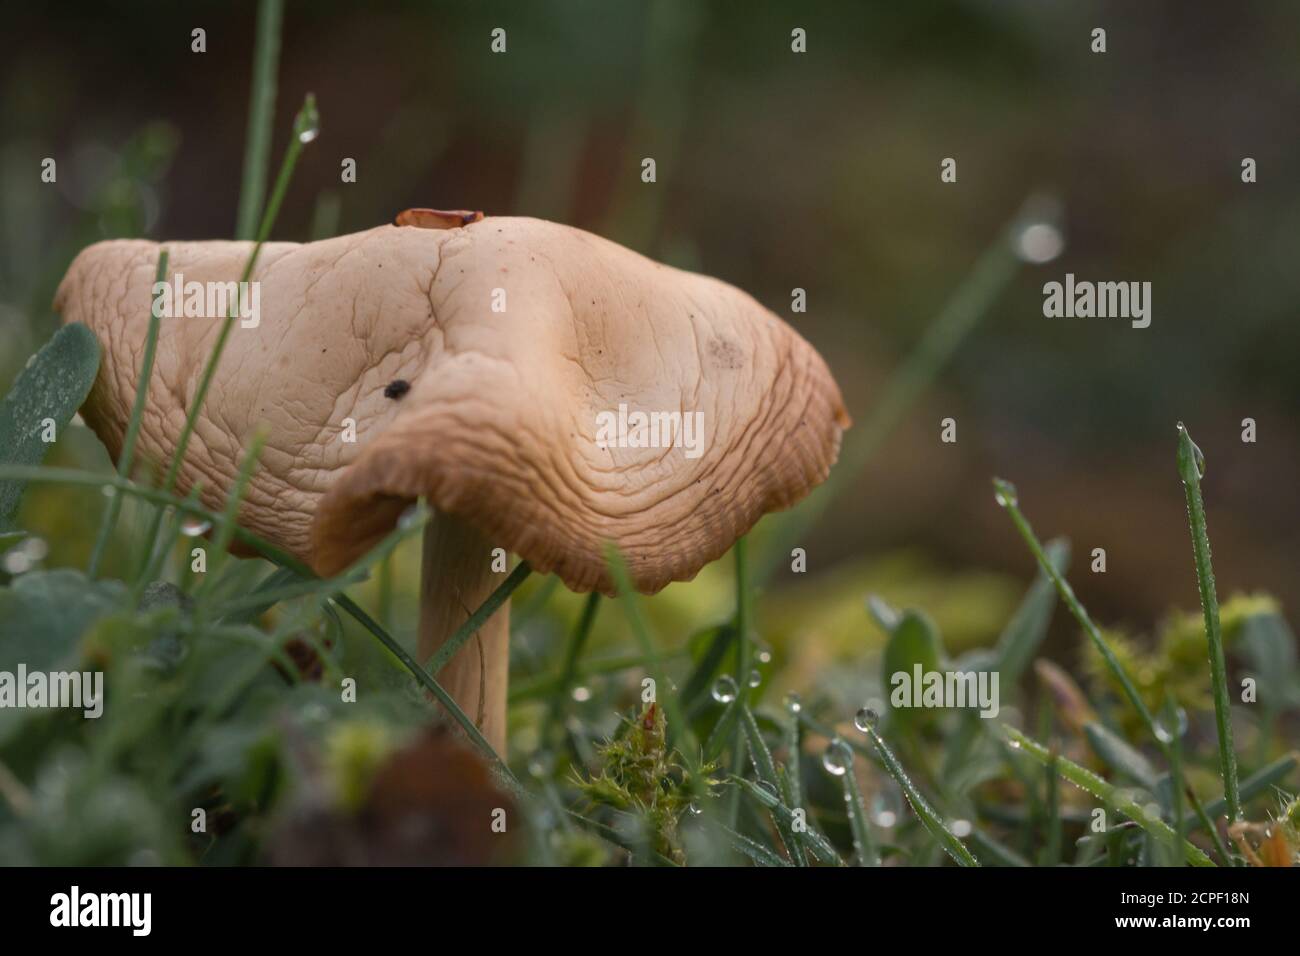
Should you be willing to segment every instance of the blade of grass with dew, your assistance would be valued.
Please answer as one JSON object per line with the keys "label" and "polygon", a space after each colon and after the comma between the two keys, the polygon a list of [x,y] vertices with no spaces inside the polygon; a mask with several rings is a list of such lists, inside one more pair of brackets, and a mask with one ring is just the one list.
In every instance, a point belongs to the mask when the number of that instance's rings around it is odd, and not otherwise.
{"label": "blade of grass with dew", "polygon": [[259,0],[245,150],[235,236],[239,240],[253,239],[266,188],[277,85],[277,71],[284,0]]}
{"label": "blade of grass with dew", "polygon": [[783,741],[786,752],[786,773],[785,777],[787,802],[793,807],[803,806],[801,770],[801,745],[800,724],[797,713],[790,713],[783,727]]}
{"label": "blade of grass with dew", "polygon": [[[741,697],[737,699],[740,706],[739,720],[747,742],[747,749],[759,780],[779,796],[783,789],[772,755],[763,738],[759,727],[750,709]],[[797,834],[790,828],[778,824],[778,831],[794,862],[800,866],[807,866],[807,860]]]}
{"label": "blade of grass with dew", "polygon": [[896,757],[874,728],[869,726],[866,731],[879,753],[885,768],[898,784],[918,818],[947,854],[960,865],[976,867],[980,864],[961,841],[943,822],[913,783]]}
{"label": "blade of grass with dew", "polygon": [[1205,469],[1203,456],[1181,421],[1178,425],[1177,468],[1184,487],[1193,547],[1195,564],[1211,668],[1221,772],[1229,824],[1242,818],[1236,758],[1233,742],[1230,708],[1219,609],[1212,565],[1204,505],[1200,484]]}
{"label": "blade of grass with dew", "polygon": [[873,407],[870,418],[845,446],[840,462],[823,485],[808,496],[806,502],[779,522],[755,579],[762,585],[789,556],[790,549],[815,526],[833,501],[856,481],[875,453],[920,396],[938,376],[957,349],[989,311],[1017,274],[1020,264],[1010,239],[1015,229],[1024,219],[1028,199],[952,294],[887,385],[883,396]]}
{"label": "blade of grass with dew", "polygon": [[[750,635],[752,616],[750,597],[746,539],[742,536],[734,544],[736,608],[735,613],[736,669],[734,677],[737,697],[742,706],[742,718],[738,722],[733,741],[731,772],[738,776],[743,774],[745,763],[745,723],[743,713],[750,691],[751,647]],[[736,825],[739,803],[739,791],[733,791],[729,796],[729,821],[732,827]]]}
{"label": "blade of grass with dew", "polygon": [[[129,479],[134,459],[134,451],[141,425],[155,359],[161,319],[151,305],[141,369],[131,415],[118,459],[117,473],[120,477]],[[115,490],[110,494],[108,506],[103,514],[88,566],[87,576],[92,579],[96,578],[107,546],[120,514],[122,499],[121,493]],[[165,282],[169,257],[168,251],[164,248],[159,251],[154,283]]]}
{"label": "blade of grass with dew", "polygon": [[1048,814],[1046,824],[1047,836],[1041,859],[1042,866],[1057,866],[1061,861],[1062,829],[1061,825],[1060,798],[1057,773],[1057,751],[1053,749],[1047,763],[1044,767],[1045,785],[1044,802],[1048,809]]}
{"label": "blade of grass with dew", "polygon": [[565,708],[570,697],[571,686],[577,671],[578,661],[589,637],[600,603],[601,595],[597,590],[588,595],[577,623],[566,646],[559,681],[552,694],[546,718],[540,738],[545,746],[563,718]]}
{"label": "blade of grass with dew", "polygon": [[[1248,777],[1240,785],[1240,795],[1243,805],[1271,788],[1281,784],[1300,763],[1300,752],[1293,751],[1275,760]],[[1212,818],[1224,813],[1227,803],[1222,797],[1205,805],[1204,810]],[[1190,830],[1197,825],[1197,821],[1189,816],[1184,823]]]}
{"label": "blade of grass with dew", "polygon": [[[293,130],[270,201],[264,214],[253,249],[244,267],[240,280],[241,287],[250,279],[262,248],[273,227],[303,146],[314,139],[319,126],[319,117],[313,96],[308,94],[294,121]],[[223,322],[201,376],[163,482],[163,491],[170,492],[174,489],[187,448],[230,333],[235,323],[236,306],[233,304]],[[155,540],[163,517],[157,514],[145,538],[146,544]]]}
{"label": "blade of grass with dew", "polygon": [[[880,854],[872,834],[863,796],[851,760],[840,777],[856,862],[859,867],[878,867],[881,862]],[[848,746],[841,741],[830,746]]]}
{"label": "blade of grass with dew", "polygon": [[[752,781],[739,777],[729,777],[728,782],[740,788],[761,806],[772,813],[782,825],[793,828],[797,822],[793,810],[784,804],[777,795],[771,793]],[[799,834],[805,845],[819,861],[838,866],[844,865],[833,845],[809,824]]]}
{"label": "blade of grass with dew", "polygon": [[606,562],[610,570],[631,630],[649,664],[649,668],[656,687],[656,700],[663,703],[668,725],[667,729],[670,745],[674,737],[680,737],[683,743],[679,750],[694,783],[699,781],[699,747],[664,674],[658,649],[651,638],[640,609],[636,592],[633,587],[622,555],[611,541],[606,548]]}
{"label": "blade of grass with dew", "polygon": [[716,827],[723,835],[732,848],[760,866],[783,868],[790,868],[792,864],[773,851],[753,840],[737,832],[724,824],[718,823]]}
{"label": "blade of grass with dew", "polygon": [[510,596],[528,577],[533,571],[527,561],[521,561],[505,580],[498,586],[456,631],[438,649],[430,658],[427,665],[429,672],[436,676],[445,665],[468,640],[484,626],[489,619],[508,600]]}
{"label": "blade of grass with dew", "polygon": [[[1056,760],[1059,773],[1063,778],[1119,812],[1157,839],[1173,841],[1176,835],[1173,829],[1162,820],[1149,816],[1141,806],[1123,794],[1120,790],[1089,770],[1057,754]],[[1052,755],[1046,747],[1009,725],[1001,725],[1015,748],[1027,754],[1043,765],[1047,764]],[[1194,845],[1185,839],[1181,845],[1182,856],[1191,866],[1214,866],[1213,861]]]}
{"label": "blade of grass with dew", "polygon": [[1221,860],[1225,866],[1231,866],[1238,865],[1238,858],[1231,853],[1215,825],[1191,787],[1186,787],[1186,795],[1192,808],[1191,818],[1183,818],[1183,831],[1190,832],[1198,825],[1206,831],[1213,841]]}
{"label": "blade of grass with dew", "polygon": [[1153,717],[1121,663],[1094,623],[1068,583],[1055,568],[1019,507],[1016,489],[1011,483],[996,477],[993,482],[997,501],[1009,514],[1015,527],[1044,572],[1052,581],[1062,599],[1100,654],[1109,669],[1116,677],[1130,702],[1143,721],[1155,741],[1164,748]]}
{"label": "blade of grass with dew", "polygon": [[1185,721],[1172,697],[1167,695],[1162,715],[1162,726],[1168,734],[1169,738],[1170,789],[1169,794],[1170,812],[1175,832],[1175,846],[1180,846],[1184,840],[1183,808],[1182,804],[1184,787],[1182,764],[1182,731]]}

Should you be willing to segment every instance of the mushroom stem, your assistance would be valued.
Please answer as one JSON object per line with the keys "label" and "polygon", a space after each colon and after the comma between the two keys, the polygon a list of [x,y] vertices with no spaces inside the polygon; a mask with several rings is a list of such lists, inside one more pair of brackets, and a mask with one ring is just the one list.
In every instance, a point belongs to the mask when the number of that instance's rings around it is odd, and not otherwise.
{"label": "mushroom stem", "polygon": [[[421,608],[417,659],[427,661],[489,596],[500,582],[491,569],[493,545],[472,526],[453,515],[439,512],[424,531],[420,597]],[[509,644],[509,605],[507,601],[434,676],[478,727],[495,750],[504,757]]]}

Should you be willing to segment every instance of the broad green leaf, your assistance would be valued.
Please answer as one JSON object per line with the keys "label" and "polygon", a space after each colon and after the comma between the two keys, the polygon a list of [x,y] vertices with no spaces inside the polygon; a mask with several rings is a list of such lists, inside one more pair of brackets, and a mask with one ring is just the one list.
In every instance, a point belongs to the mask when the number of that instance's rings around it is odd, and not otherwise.
{"label": "broad green leaf", "polygon": [[[935,626],[927,616],[916,610],[906,610],[900,615],[884,649],[882,664],[882,676],[886,698],[892,700],[892,679],[895,674],[906,674],[910,682],[914,680],[916,666],[920,667],[923,674],[941,670],[943,651]],[[907,721],[916,721],[924,717],[933,717],[935,713],[916,708],[894,708],[893,712],[897,718]],[[920,687],[915,687],[914,692],[919,693]]]}
{"label": "broad green leaf", "polygon": [[[71,324],[58,330],[46,345],[32,357],[0,404],[0,464],[19,465],[40,465],[51,443],[42,439],[51,420],[56,434],[67,425],[88,394],[98,371],[100,352],[96,336],[82,324]],[[18,507],[25,484],[17,481],[0,481],[0,531],[8,530]]]}
{"label": "broad green leaf", "polygon": [[[97,619],[114,610],[122,598],[124,587],[118,581],[92,582],[76,570],[61,569],[52,571],[33,571],[17,577],[11,587],[0,591],[0,671],[16,674],[21,663],[28,673],[74,669],[78,666],[77,649],[82,638]],[[0,709],[0,743],[8,739],[26,717],[40,711],[6,707]]]}

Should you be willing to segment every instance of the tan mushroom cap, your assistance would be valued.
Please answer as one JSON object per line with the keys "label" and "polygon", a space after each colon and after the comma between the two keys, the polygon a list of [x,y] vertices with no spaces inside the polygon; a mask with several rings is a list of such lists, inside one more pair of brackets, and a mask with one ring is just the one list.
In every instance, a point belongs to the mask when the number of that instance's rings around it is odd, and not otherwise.
{"label": "tan mushroom cap", "polygon": [[[672,581],[686,580],[722,554],[766,512],[790,506],[827,477],[849,422],[839,390],[819,354],[791,328],[747,295],[720,281],[670,268],[581,230],[538,220],[438,214],[315,243],[265,245],[253,278],[260,282],[261,318],[257,328],[233,328],[180,475],[182,491],[201,479],[205,503],[218,508],[234,479],[245,443],[259,422],[269,426],[268,442],[240,513],[240,522],[329,575],[373,547],[417,496],[472,523],[494,543],[580,591],[613,589],[604,558],[607,541],[621,550],[638,589],[652,593]],[[82,415],[117,458],[141,367],[158,245],[141,240],[92,245],[75,260],[54,302],[66,321],[85,321],[101,338],[105,360]],[[220,324],[218,320],[164,318],[139,450],[157,461],[169,459]],[[634,412],[703,416],[702,442],[633,447],[597,442],[600,424],[617,418],[621,404],[635,424]],[[251,244],[213,241],[168,244],[171,272],[199,282],[237,279]],[[386,397],[385,389],[399,379],[410,386],[399,398]],[[340,440],[348,418],[355,422],[356,443]]]}

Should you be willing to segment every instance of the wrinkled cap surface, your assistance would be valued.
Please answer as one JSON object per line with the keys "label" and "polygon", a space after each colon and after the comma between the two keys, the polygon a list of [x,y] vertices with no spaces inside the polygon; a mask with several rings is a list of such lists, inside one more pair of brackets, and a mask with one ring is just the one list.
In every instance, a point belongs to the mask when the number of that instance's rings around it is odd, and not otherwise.
{"label": "wrinkled cap surface", "polygon": [[[792,505],[827,476],[849,421],[838,389],[820,355],[791,328],[744,293],[719,281],[667,267],[579,229],[526,218],[492,218],[444,227],[416,218],[312,244],[265,244],[252,278],[260,283],[260,322],[234,326],[180,473],[182,492],[201,480],[204,504],[218,509],[235,478],[244,447],[260,422],[267,427],[267,444],[240,511],[240,523],[301,558],[322,574],[337,573],[379,541],[418,496],[474,524],[494,543],[578,590],[613,590],[605,559],[606,541],[621,550],[637,587],[647,593],[686,578],[723,553],[766,512]],[[54,302],[65,321],[83,321],[100,337],[105,359],[82,416],[117,458],[141,371],[159,245],[143,241],[109,241],[92,246],[76,257]],[[222,319],[165,317],[137,453],[165,463],[175,447]],[[228,282],[239,279],[250,242],[168,242],[172,280]]]}

